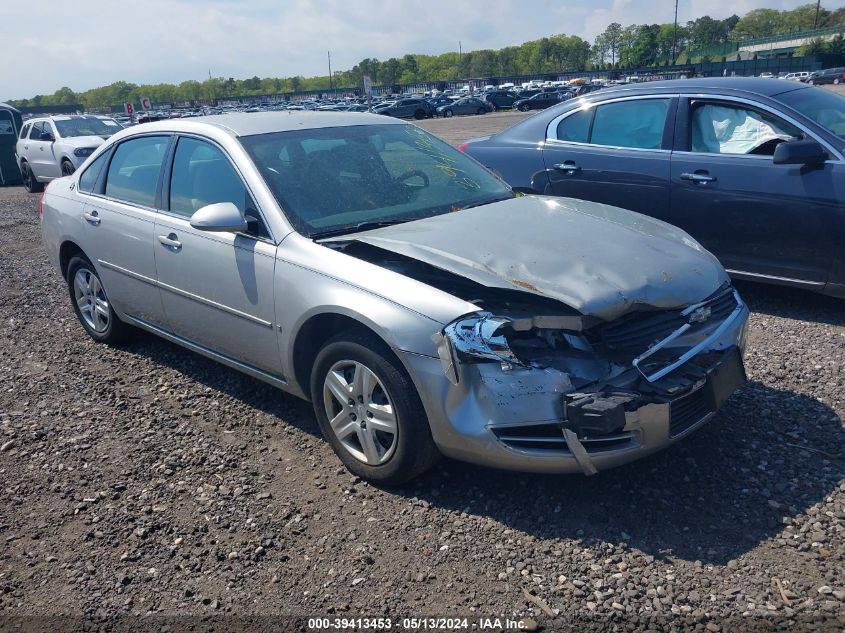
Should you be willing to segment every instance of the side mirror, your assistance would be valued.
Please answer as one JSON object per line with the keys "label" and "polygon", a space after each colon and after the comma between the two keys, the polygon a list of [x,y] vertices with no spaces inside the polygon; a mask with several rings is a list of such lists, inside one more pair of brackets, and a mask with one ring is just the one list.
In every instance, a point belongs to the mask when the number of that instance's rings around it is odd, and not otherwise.
{"label": "side mirror", "polygon": [[42,132],[40,136],[40,140],[43,141],[49,141],[51,142],[55,140],[55,139],[52,133],[48,132]]}
{"label": "side mirror", "polygon": [[773,164],[796,165],[819,165],[824,163],[828,159],[828,155],[822,146],[818,143],[812,140],[797,140],[779,143],[774,151],[773,160]]}
{"label": "side mirror", "polygon": [[208,205],[200,208],[191,216],[190,221],[191,226],[199,230],[213,232],[243,232],[247,230],[248,226],[247,222],[236,205],[230,202],[222,202]]}

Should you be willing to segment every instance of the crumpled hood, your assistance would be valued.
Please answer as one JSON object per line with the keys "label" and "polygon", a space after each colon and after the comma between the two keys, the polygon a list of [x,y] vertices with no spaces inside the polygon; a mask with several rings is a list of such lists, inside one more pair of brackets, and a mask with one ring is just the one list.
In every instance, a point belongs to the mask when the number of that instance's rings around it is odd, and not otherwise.
{"label": "crumpled hood", "polygon": [[703,300],[729,280],[717,259],[681,230],[661,221],[611,206],[573,199],[525,196],[493,204],[351,235],[333,241],[358,241],[412,258],[465,277],[486,286],[523,291],[558,300],[586,315],[612,320],[640,306],[663,309],[680,307]]}

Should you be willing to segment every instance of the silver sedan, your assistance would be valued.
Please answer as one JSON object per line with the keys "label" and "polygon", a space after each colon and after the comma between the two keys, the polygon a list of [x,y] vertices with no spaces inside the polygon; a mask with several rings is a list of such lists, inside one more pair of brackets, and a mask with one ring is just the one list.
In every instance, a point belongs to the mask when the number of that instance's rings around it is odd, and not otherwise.
{"label": "silver sedan", "polygon": [[570,199],[518,195],[474,161],[412,124],[368,114],[267,112],[152,123],[119,132],[96,151],[75,174],[53,181],[42,199],[42,233],[48,255],[67,283],[71,302],[85,331],[96,341],[111,344],[138,327],[311,401],[323,434],[349,470],[376,483],[399,484],[425,471],[442,455],[491,466],[525,471],[588,474],[628,462],[673,443],[703,425],[744,378],[742,352],[748,312],[717,260],[683,232],[657,220],[612,207]]}

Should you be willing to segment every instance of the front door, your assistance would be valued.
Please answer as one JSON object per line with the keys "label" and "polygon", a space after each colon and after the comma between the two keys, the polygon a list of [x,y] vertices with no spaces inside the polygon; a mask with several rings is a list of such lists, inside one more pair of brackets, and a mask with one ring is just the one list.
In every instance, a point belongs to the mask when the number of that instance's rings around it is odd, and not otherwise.
{"label": "front door", "polygon": [[669,210],[670,152],[664,139],[674,101],[670,98],[638,98],[613,101],[568,113],[557,123],[543,149],[543,154],[552,194],[607,204],[665,219]]}
{"label": "front door", "polygon": [[[275,312],[273,296],[276,246],[272,241],[240,176],[221,149],[207,141],[189,137],[180,137],[175,152],[167,199],[163,200],[164,211],[158,215],[155,231],[155,254],[163,305],[172,332],[216,352],[277,376],[282,373],[275,324]],[[255,217],[247,233],[212,232],[198,230],[190,226],[190,216],[202,206],[219,202],[233,202],[245,215]]]}
{"label": "front door", "polygon": [[683,102],[677,142],[680,149],[672,155],[672,208],[670,221],[688,232],[716,256],[729,272],[806,282],[810,286],[822,286],[827,280],[831,265],[832,237],[842,234],[843,165],[829,162],[817,168],[795,165],[775,165],[771,159],[779,142],[806,137],[805,132],[765,108],[729,100],[706,100],[690,99]]}

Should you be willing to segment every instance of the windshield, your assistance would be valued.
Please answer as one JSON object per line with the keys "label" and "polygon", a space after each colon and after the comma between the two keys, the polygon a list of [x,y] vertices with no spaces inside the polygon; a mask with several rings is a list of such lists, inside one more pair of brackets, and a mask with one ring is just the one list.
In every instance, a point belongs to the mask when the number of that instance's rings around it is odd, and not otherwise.
{"label": "windshield", "polygon": [[54,120],[54,123],[60,136],[65,138],[70,137],[93,136],[109,136],[120,130],[121,126],[115,121],[111,119],[88,118],[60,119]]}
{"label": "windshield", "polygon": [[830,91],[819,88],[806,88],[785,93],[778,96],[781,101],[791,107],[841,139],[845,140],[845,97]]}
{"label": "windshield", "polygon": [[387,124],[309,129],[242,137],[241,141],[292,224],[299,232],[313,238],[369,228],[371,224],[404,222],[433,216],[515,196],[508,187],[485,169],[441,140],[412,125]]}

